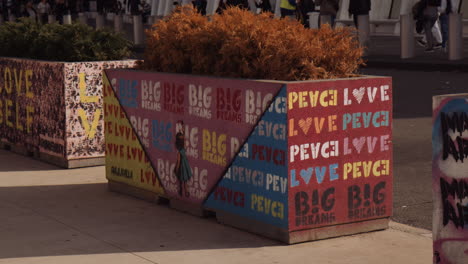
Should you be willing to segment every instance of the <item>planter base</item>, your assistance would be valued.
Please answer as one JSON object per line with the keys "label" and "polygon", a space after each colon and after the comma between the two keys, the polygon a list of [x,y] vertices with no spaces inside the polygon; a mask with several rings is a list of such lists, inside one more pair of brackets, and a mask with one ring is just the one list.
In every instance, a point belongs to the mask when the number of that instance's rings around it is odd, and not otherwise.
{"label": "planter base", "polygon": [[121,183],[113,181],[108,181],[108,186],[109,190],[115,192],[129,195],[139,199],[154,203],[163,204],[169,204],[169,207],[178,211],[201,217],[205,217],[209,215],[209,211],[205,210],[200,206],[189,204],[183,201],[176,199],[168,199],[157,194],[153,192]]}
{"label": "planter base", "polygon": [[12,144],[5,142],[0,142],[0,149],[2,149],[7,150],[20,155],[36,158],[36,159],[39,158],[39,152],[36,150],[32,150],[27,148],[23,146],[19,146],[14,144]]}
{"label": "planter base", "polygon": [[79,159],[67,160],[60,157],[58,157],[44,153],[40,153],[38,157],[39,160],[64,168],[70,169],[86,167],[99,166],[105,165],[105,157],[99,157],[91,158]]}
{"label": "planter base", "polygon": [[100,166],[105,165],[105,157],[100,157],[81,159],[67,160],[63,158],[43,153],[38,152],[40,151],[28,149],[27,147],[8,143],[9,142],[0,142],[0,149],[7,150],[17,154],[30,157],[50,164],[69,169],[74,168],[88,167],[95,166]]}
{"label": "planter base", "polygon": [[129,195],[133,197],[154,203],[158,203],[162,200],[166,200],[165,198],[161,197],[155,193],[125,184],[113,181],[108,181],[108,189],[113,192]]}
{"label": "planter base", "polygon": [[385,218],[365,221],[346,224],[329,226],[304,230],[289,232],[285,229],[270,225],[257,221],[221,211],[216,211],[217,222],[256,234],[264,236],[273,239],[281,241],[288,244],[293,244],[324,239],[356,234],[387,229],[389,225],[389,218]]}
{"label": "planter base", "polygon": [[383,218],[381,219],[377,219],[345,224],[340,225],[336,225],[312,229],[291,232],[289,235],[289,239],[288,243],[291,244],[324,239],[343,236],[382,230],[388,229],[389,225],[389,218]]}

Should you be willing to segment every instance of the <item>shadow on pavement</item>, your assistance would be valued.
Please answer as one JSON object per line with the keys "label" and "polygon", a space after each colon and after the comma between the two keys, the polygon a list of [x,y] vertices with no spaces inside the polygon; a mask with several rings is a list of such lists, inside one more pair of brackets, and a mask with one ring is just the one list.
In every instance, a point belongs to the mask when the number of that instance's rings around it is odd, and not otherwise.
{"label": "shadow on pavement", "polygon": [[0,227],[0,259],[11,258],[42,256],[74,255],[131,252],[149,252],[214,249],[252,248],[270,246],[282,246],[280,243],[218,224],[214,219],[204,219],[179,212],[164,206],[150,203],[108,191],[106,183],[91,184],[48,186],[0,187],[0,217],[2,223]]}
{"label": "shadow on pavement", "polygon": [[0,150],[0,172],[7,172],[30,171],[40,171],[57,170],[61,169],[59,167],[36,160],[30,157],[27,157],[13,153],[14,152],[4,150]]}

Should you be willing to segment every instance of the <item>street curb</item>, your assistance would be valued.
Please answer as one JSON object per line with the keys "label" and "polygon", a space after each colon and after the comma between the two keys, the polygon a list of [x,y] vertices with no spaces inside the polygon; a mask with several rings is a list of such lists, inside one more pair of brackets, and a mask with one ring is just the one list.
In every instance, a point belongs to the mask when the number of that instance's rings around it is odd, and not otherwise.
{"label": "street curb", "polygon": [[415,235],[422,236],[427,238],[432,239],[432,231],[430,230],[419,228],[418,228],[403,224],[392,221],[390,221],[389,225],[389,229],[390,229],[403,232],[408,233]]}

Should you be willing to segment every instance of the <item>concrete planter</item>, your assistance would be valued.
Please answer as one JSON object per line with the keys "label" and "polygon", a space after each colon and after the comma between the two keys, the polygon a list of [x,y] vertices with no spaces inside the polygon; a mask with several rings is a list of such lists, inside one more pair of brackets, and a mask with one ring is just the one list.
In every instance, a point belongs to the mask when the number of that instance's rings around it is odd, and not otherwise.
{"label": "concrete planter", "polygon": [[104,97],[106,145],[106,174],[111,190],[123,192],[149,200],[169,200],[171,207],[202,216],[208,211],[214,212],[220,222],[289,243],[294,243],[387,228],[392,211],[392,90],[390,78],[375,77],[299,82],[230,79],[126,70],[106,70],[104,80]]}
{"label": "concrete planter", "polygon": [[54,62],[2,57],[0,61],[0,143],[2,148],[9,149],[22,154],[33,156],[41,160],[68,168],[98,165],[104,164],[104,142],[102,100],[102,70],[110,68],[124,68],[133,67],[135,61],[131,60],[121,61],[73,62]]}
{"label": "concrete planter", "polygon": [[468,155],[468,142],[467,138],[468,126],[468,94],[456,94],[454,95],[442,95],[433,97],[433,133],[432,137],[433,151],[433,161],[432,165],[433,179],[433,236],[434,263],[466,263],[467,257],[468,232],[466,228],[468,224],[467,214],[468,210],[467,202],[468,196],[468,169],[466,159]]}

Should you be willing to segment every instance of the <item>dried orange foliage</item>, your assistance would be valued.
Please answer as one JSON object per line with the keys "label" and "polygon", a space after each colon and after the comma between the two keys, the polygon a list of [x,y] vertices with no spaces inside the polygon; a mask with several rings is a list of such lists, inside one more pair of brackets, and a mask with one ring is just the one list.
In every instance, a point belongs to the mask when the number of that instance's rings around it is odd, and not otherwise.
{"label": "dried orange foliage", "polygon": [[155,24],[147,33],[147,47],[142,68],[164,72],[183,73],[241,78],[281,80],[290,81],[316,79],[342,78],[354,75],[358,68],[362,63],[362,51],[351,28],[332,29],[326,26],[318,30],[305,29],[299,22],[286,19],[272,19],[271,14],[265,14],[255,15],[250,12],[234,7],[226,10],[221,14],[214,15],[210,21],[190,7],[178,8],[167,20],[162,20]]}

